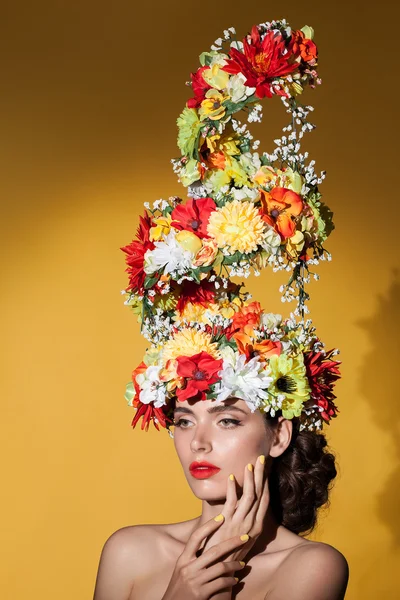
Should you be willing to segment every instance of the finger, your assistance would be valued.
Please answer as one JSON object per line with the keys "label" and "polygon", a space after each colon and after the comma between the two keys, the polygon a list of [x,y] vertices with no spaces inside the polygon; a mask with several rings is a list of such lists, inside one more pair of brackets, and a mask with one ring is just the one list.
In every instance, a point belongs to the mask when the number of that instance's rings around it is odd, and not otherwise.
{"label": "finger", "polygon": [[254,476],[255,480],[255,493],[258,500],[260,499],[263,491],[264,476],[265,468],[265,455],[260,455],[257,460],[255,466]]}
{"label": "finger", "polygon": [[199,549],[203,540],[220,527],[224,520],[224,515],[216,515],[218,516],[210,520],[203,525],[195,529],[190,536],[188,541],[185,546],[184,550],[180,557],[180,561],[185,564],[196,558],[196,553]]}
{"label": "finger", "polygon": [[247,542],[251,541],[249,536],[246,534],[234,537],[219,543],[209,549],[200,556],[196,561],[196,569],[202,569],[210,566],[217,561],[221,559],[226,555],[232,553],[232,551],[240,547],[243,547]]}
{"label": "finger", "polygon": [[234,474],[230,474],[227,483],[227,493],[225,505],[223,511],[222,511],[225,517],[225,519],[232,518],[236,508],[237,502],[236,482]]}
{"label": "finger", "polygon": [[270,501],[269,481],[267,477],[264,483],[262,496],[261,497],[255,518],[255,522],[262,527],[264,520]]}
{"label": "finger", "polygon": [[201,575],[196,580],[202,585],[203,585],[219,577],[229,575],[233,575],[237,571],[243,569],[246,565],[244,561],[234,560],[236,561],[228,561],[220,562],[203,570]]}
{"label": "finger", "polygon": [[245,519],[249,512],[255,500],[254,468],[250,462],[245,468],[244,480],[242,497],[240,499],[235,513],[234,518],[236,522],[240,522]]}
{"label": "finger", "polygon": [[211,598],[215,593],[226,589],[230,589],[238,583],[238,578],[231,576],[226,577],[221,577],[207,584],[202,588],[202,592],[204,592],[204,597]]}

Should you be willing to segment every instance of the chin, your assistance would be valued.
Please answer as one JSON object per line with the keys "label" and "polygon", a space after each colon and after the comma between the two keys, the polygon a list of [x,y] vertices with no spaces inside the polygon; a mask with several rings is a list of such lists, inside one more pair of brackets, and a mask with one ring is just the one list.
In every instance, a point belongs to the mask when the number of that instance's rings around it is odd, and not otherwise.
{"label": "chin", "polygon": [[213,482],[211,478],[210,480],[195,480],[190,482],[189,484],[193,493],[197,498],[201,500],[216,501],[220,500],[225,502],[226,498],[226,490],[219,490],[218,487],[219,487],[218,482]]}

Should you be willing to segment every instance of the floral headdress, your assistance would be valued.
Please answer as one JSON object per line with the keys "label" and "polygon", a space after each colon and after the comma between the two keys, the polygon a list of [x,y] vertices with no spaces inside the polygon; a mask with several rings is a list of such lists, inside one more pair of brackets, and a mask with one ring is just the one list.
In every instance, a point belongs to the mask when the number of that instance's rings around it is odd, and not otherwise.
{"label": "floral headdress", "polygon": [[[275,416],[278,410],[287,419],[300,418],[300,429],[317,430],[338,415],[333,387],[340,374],[335,356],[340,350],[325,351],[310,319],[306,319],[308,294],[304,289],[312,274],[309,266],[332,258],[323,245],[333,228],[332,213],[322,202],[318,187],[326,173],[317,174],[307,152],[300,152],[301,138],[315,127],[307,119],[313,107],[300,104],[298,98],[306,86],[314,87],[321,82],[316,71],[317,51],[311,26],[294,31],[284,19],[255,25],[242,41],[234,40],[235,30],[231,27],[200,58],[200,66],[187,83],[194,92],[177,120],[180,157],[171,160],[179,180],[187,190],[187,200],[174,196],[145,204],[135,240],[124,248],[130,285],[122,293],[141,324],[141,332],[151,344],[126,389],[126,401],[137,410],[132,422],[133,427],[142,419],[141,428],[147,430],[151,421],[158,430],[160,425],[169,431],[175,401],[214,399],[217,403],[231,397],[242,398],[253,412],[257,409]],[[283,302],[297,300],[297,306],[286,320],[280,315],[265,312],[231,277],[257,275],[266,266],[290,272],[289,282],[279,288]],[[258,100],[279,96],[291,119],[272,153],[257,153],[259,143],[235,114],[243,111],[249,123],[262,121],[262,107]]]}

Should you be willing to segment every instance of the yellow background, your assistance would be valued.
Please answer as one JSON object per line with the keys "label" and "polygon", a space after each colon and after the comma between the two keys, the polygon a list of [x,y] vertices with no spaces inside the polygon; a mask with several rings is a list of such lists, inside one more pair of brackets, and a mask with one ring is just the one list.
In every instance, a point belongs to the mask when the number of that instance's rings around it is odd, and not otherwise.
{"label": "yellow background", "polygon": [[[396,4],[349,2],[217,2],[112,2],[37,1],[4,4],[0,20],[1,60],[0,76],[2,243],[1,455],[2,459],[0,597],[6,600],[83,600],[92,598],[99,557],[104,542],[114,530],[131,524],[180,521],[198,515],[201,503],[191,495],[168,434],[130,429],[134,412],[123,399],[125,385],[147,346],[120,292],[127,285],[123,253],[118,249],[133,239],[143,202],[185,193],[172,170],[170,159],[178,154],[175,121],[191,91],[183,84],[198,65],[198,57],[228,26],[235,26],[241,38],[256,22],[285,17],[295,27],[314,26],[323,85],[303,97],[317,108],[312,116],[318,128],[303,140],[319,170],[326,169],[328,176],[321,188],[323,199],[335,213],[336,228],[327,244],[334,260],[316,268],[322,280],[310,284],[312,319],[327,347],[341,348],[342,379],[336,387],[340,416],[325,430],[340,467],[329,510],[321,514],[319,528],[312,537],[333,545],[345,555],[351,568],[347,600],[398,599],[400,558],[398,360],[398,149],[396,81],[399,73]],[[248,287],[267,309],[287,314],[294,306],[280,303],[278,288],[284,276],[264,272],[261,278],[248,280]],[[264,122],[251,127],[263,150],[270,150],[286,118],[279,100],[264,101]]]}

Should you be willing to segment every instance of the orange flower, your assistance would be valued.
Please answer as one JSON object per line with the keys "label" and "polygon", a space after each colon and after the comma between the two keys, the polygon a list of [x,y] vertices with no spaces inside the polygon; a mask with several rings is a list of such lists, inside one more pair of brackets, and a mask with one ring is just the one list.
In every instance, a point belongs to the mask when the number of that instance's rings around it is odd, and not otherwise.
{"label": "orange flower", "polygon": [[263,220],[277,230],[283,239],[289,238],[293,236],[296,228],[295,222],[291,218],[298,216],[302,211],[303,207],[303,203],[300,195],[287,188],[281,187],[275,187],[269,192],[260,189],[261,199],[263,214]]}
{"label": "orange flower", "polygon": [[249,360],[255,356],[259,355],[264,362],[272,355],[280,355],[282,351],[282,345],[280,341],[265,340],[259,343],[253,343],[250,337],[244,333],[238,332],[233,335],[240,353],[246,355],[247,360]]}
{"label": "orange flower", "polygon": [[302,60],[309,63],[309,65],[313,66],[317,65],[318,53],[317,47],[315,43],[310,39],[305,37],[304,31],[298,30],[293,33],[293,50],[295,54],[299,54]]}
{"label": "orange flower", "polygon": [[238,331],[243,332],[248,335],[252,335],[254,331],[254,328],[258,326],[260,322],[260,316],[262,312],[261,306],[259,302],[252,302],[245,306],[238,312],[233,315],[232,323],[231,327],[231,331],[236,332]]}

